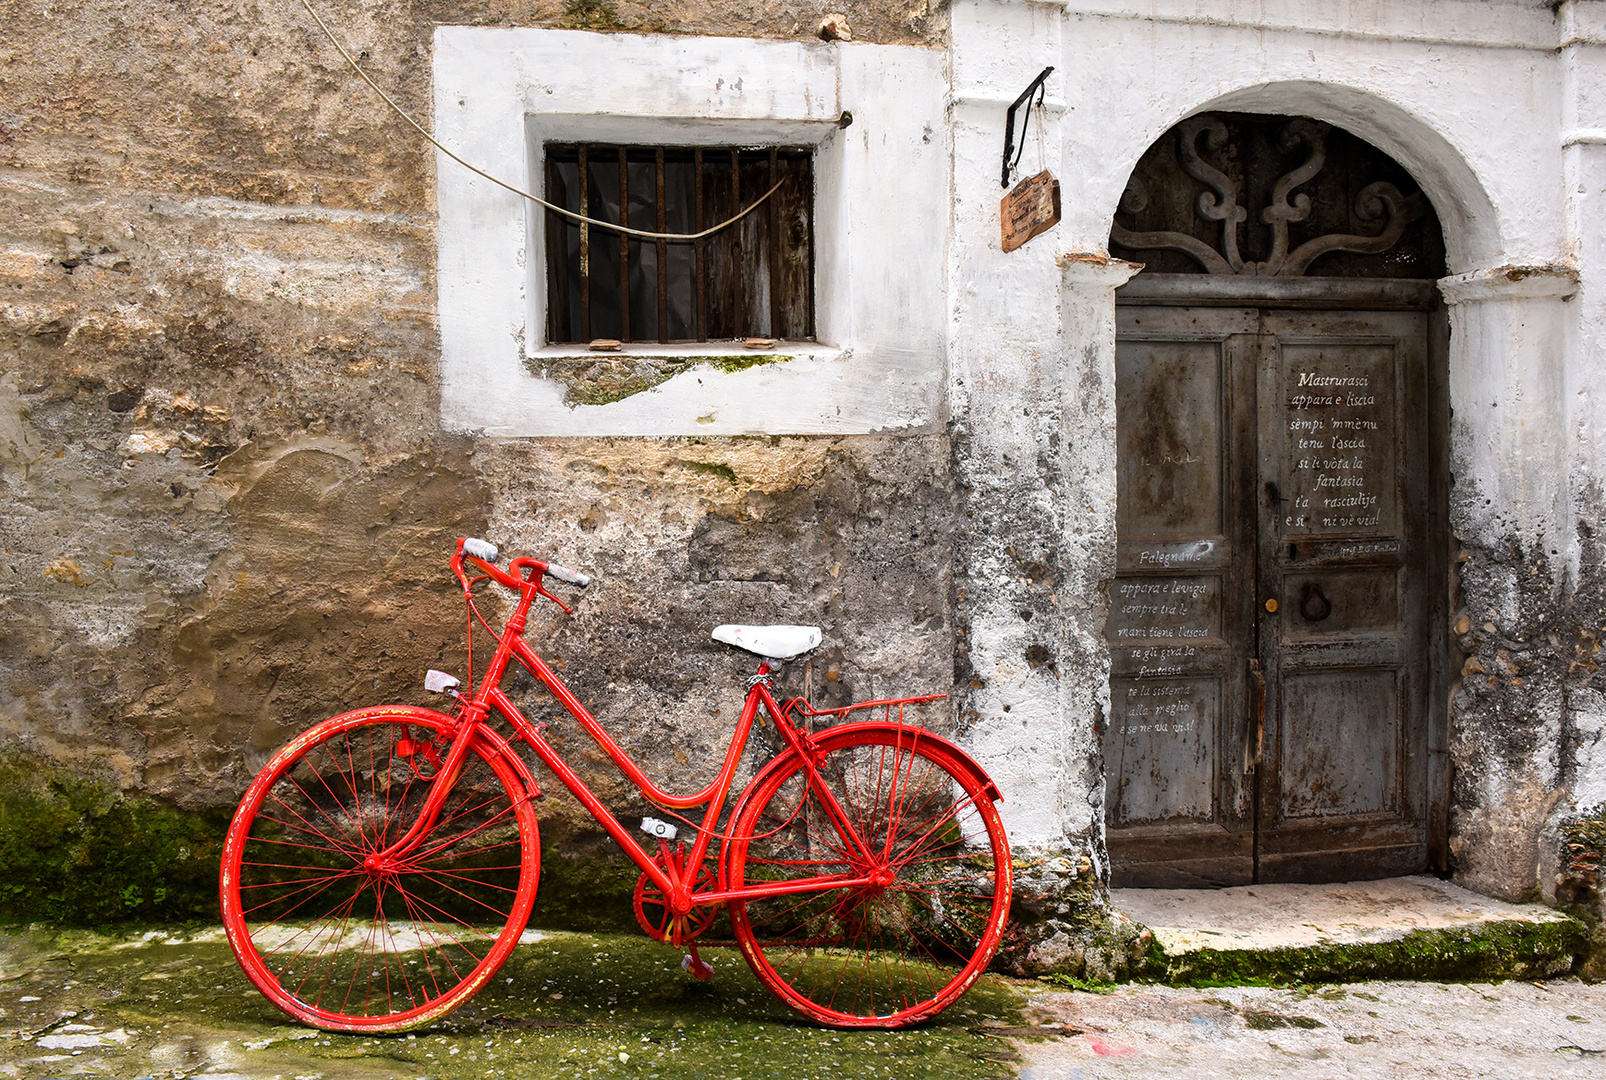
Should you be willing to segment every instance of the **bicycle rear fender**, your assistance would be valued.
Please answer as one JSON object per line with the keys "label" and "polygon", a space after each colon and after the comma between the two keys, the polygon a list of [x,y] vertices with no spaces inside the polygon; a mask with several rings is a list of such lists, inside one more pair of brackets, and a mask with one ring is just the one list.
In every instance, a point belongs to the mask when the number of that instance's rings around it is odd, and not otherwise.
{"label": "bicycle rear fender", "polygon": [[543,798],[543,794],[533,775],[522,758],[502,735],[495,731],[482,726],[476,734],[476,739],[486,750],[487,754],[500,754],[515,771],[531,797],[537,799]]}
{"label": "bicycle rear fender", "polygon": [[913,733],[920,743],[936,743],[952,753],[965,772],[966,778],[972,780],[995,802],[1003,802],[1003,797],[995,783],[982,767],[968,752],[951,741],[922,729],[887,721],[867,721],[827,729],[818,736],[848,730],[872,730],[895,735],[901,733],[907,735]]}

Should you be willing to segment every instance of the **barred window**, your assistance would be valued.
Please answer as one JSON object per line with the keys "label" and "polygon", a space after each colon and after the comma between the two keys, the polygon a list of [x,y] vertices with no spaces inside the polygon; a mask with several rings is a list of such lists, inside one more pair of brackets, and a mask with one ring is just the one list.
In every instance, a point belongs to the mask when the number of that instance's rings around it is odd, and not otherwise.
{"label": "barred window", "polygon": [[590,218],[656,232],[695,233],[734,216],[779,182],[781,186],[756,210],[718,232],[698,240],[643,239],[586,224],[546,211],[548,341],[557,345],[610,337],[626,342],[697,342],[758,336],[786,339],[814,338],[813,207],[812,150],[791,148],[667,147],[550,143],[545,146],[546,199]]}

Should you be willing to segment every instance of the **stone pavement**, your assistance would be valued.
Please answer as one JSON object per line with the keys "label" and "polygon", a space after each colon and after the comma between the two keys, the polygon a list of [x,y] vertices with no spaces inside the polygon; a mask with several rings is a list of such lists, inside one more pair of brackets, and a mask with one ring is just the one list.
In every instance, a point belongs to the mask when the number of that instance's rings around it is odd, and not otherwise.
{"label": "stone pavement", "polygon": [[[1152,966],[1179,981],[1280,982],[1285,988],[1243,985],[1208,989],[1132,984],[1101,994],[1050,991],[1031,994],[1026,1023],[1058,1035],[1021,1044],[1023,1080],[1170,1080],[1297,1077],[1302,1080],[1350,1077],[1384,1080],[1606,1076],[1606,985],[1589,986],[1569,978],[1544,978],[1568,971],[1583,934],[1582,926],[1548,907],[1502,903],[1428,876],[1366,882],[1258,885],[1212,890],[1112,890],[1112,904],[1151,930],[1161,956]],[[1462,981],[1351,981],[1382,973]]]}
{"label": "stone pavement", "polygon": [[526,1078],[533,1080],[860,1080],[1102,1080],[1108,1078],[1361,1077],[1387,1079],[1606,1076],[1606,986],[1587,986],[1569,978],[1470,985],[1397,982],[1275,988],[1180,989],[1153,985],[1116,987],[1106,993],[1063,991],[1039,982],[987,978],[932,1026],[899,1033],[826,1031],[802,1022],[760,989],[737,954],[711,950],[717,978],[701,984],[680,972],[679,953],[641,938],[531,931],[489,989],[443,1022],[408,1036],[335,1036],[291,1025],[245,982],[217,929],[120,935],[0,929],[0,1077],[33,1080],[74,1077],[323,1080]]}
{"label": "stone pavement", "polygon": [[1422,982],[1379,982],[1284,989],[1249,987],[1197,989],[1126,985],[1106,994],[1051,992],[1032,995],[1027,1022],[1053,1025],[1063,1036],[1022,1044],[1021,1080],[1236,1080],[1364,1078],[1368,1080],[1543,1080],[1606,1076],[1606,984],[1590,986],[1567,977],[1539,983],[1449,984]]}

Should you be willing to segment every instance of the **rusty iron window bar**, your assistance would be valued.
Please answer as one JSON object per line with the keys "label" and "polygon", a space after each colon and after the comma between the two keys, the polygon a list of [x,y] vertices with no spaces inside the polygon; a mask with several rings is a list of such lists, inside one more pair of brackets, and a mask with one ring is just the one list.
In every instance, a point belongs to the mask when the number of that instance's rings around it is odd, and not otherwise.
{"label": "rusty iron window bar", "polygon": [[649,240],[596,228],[546,211],[548,341],[558,345],[612,337],[624,342],[701,342],[759,336],[781,339],[812,339],[814,334],[812,151],[798,148],[672,147],[555,143],[545,145],[547,200],[596,219],[662,232],[694,232],[734,215],[752,198],[785,180],[766,205],[719,233],[695,241]]}

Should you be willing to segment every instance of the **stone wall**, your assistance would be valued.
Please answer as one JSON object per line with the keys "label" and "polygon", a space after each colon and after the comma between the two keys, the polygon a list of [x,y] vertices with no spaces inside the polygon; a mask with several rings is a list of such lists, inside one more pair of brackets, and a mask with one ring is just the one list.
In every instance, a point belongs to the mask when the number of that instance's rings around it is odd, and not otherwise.
{"label": "stone wall", "polygon": [[[430,665],[463,672],[463,605],[445,564],[457,535],[479,535],[598,575],[572,620],[548,608],[531,636],[656,777],[683,788],[713,772],[750,664],[706,635],[720,621],[819,622],[827,646],[786,684],[831,701],[901,689],[943,692],[953,681],[949,594],[952,501],[946,436],[497,441],[444,431],[440,423],[434,268],[434,156],[352,75],[299,6],[73,4],[7,8],[0,46],[0,630],[0,832],[34,852],[0,913],[84,918],[209,916],[206,836],[269,753],[302,725],[365,703],[425,700],[421,674]],[[342,5],[320,9],[383,86],[416,116],[430,115],[430,40],[439,22],[811,38],[825,4],[641,4],[572,0],[521,6]],[[61,875],[105,865],[104,847],[129,808],[172,816],[185,840],[150,850],[174,885],[161,899],[148,887],[111,904],[73,900]],[[875,1],[848,6],[858,39],[940,46],[946,19],[926,5]],[[555,796],[543,816],[551,862],[596,855],[599,834]],[[640,809],[604,780],[624,815]]]}

